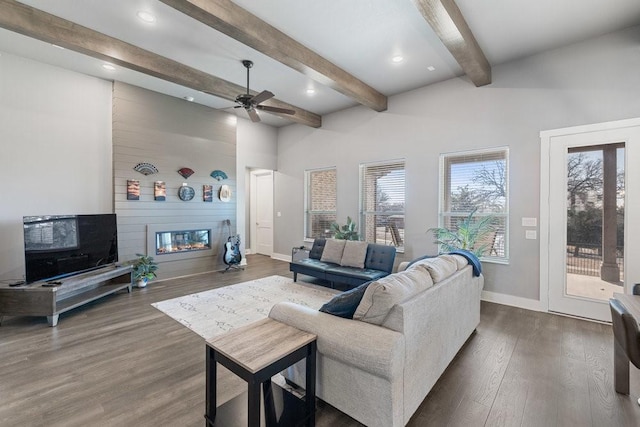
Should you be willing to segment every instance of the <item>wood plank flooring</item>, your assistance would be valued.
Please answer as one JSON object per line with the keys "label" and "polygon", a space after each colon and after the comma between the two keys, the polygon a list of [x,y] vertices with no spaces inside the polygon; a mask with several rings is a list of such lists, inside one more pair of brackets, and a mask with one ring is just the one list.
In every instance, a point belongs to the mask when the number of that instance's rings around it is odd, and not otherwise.
{"label": "wood plank flooring", "polygon": [[[206,274],[153,283],[144,289],[135,289],[132,294],[120,293],[63,314],[56,329],[48,327],[45,318],[7,317],[0,328],[0,426],[203,426],[204,402],[204,343],[201,338],[150,305],[154,302],[276,274],[291,277],[286,263],[258,255],[248,256],[249,265],[244,271]],[[640,426],[640,408],[635,401],[640,395],[640,373],[631,367],[631,396],[617,395],[613,388],[613,338],[610,326],[483,302],[480,325],[427,397],[408,425],[419,426]],[[356,426],[360,424],[326,404],[319,403],[317,426]]]}

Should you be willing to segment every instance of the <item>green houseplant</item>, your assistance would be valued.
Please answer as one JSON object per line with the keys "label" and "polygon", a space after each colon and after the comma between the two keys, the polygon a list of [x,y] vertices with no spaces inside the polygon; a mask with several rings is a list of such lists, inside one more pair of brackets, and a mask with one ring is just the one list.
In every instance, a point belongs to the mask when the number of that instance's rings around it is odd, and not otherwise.
{"label": "green houseplant", "polygon": [[346,224],[341,226],[338,223],[334,222],[330,225],[330,229],[335,239],[348,240],[359,240],[359,234],[357,230],[357,225],[348,215]]}
{"label": "green houseplant", "polygon": [[132,262],[133,268],[133,276],[136,283],[137,287],[141,288],[147,285],[148,281],[152,280],[157,277],[155,272],[158,268],[157,264],[154,260],[153,257],[137,253],[136,255],[138,258]]}
{"label": "green houseplant", "polygon": [[475,209],[457,225],[457,229],[451,230],[444,227],[431,228],[426,231],[433,233],[435,241],[443,252],[448,252],[459,249],[467,250],[479,257],[483,256],[493,245],[493,234],[495,237],[495,229],[493,222],[495,218],[492,216],[487,216],[477,219],[473,217],[477,209]]}

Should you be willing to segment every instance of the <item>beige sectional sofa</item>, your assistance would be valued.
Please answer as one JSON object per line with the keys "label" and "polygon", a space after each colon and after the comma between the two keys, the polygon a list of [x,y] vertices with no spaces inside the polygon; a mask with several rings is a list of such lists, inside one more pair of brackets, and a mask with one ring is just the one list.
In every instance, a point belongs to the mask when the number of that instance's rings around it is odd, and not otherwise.
{"label": "beige sectional sofa", "polygon": [[[474,278],[472,267],[459,259],[453,261],[456,267],[451,268],[451,258],[444,260],[441,256],[412,264],[408,270],[393,274],[369,285],[354,316],[362,320],[345,319],[292,303],[278,303],[271,309],[270,317],[317,335],[317,396],[321,399],[368,426],[393,427],[406,424],[459,350],[480,322],[480,295],[484,282],[482,274]],[[285,374],[290,381],[304,387],[304,362],[292,366]],[[385,305],[389,306],[385,315]]]}

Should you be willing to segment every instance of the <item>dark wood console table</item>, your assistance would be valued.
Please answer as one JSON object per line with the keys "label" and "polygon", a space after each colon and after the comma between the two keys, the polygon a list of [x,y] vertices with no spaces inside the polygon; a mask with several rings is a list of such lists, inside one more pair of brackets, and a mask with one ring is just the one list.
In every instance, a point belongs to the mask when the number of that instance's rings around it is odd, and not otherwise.
{"label": "dark wood console table", "polygon": [[56,326],[60,314],[92,301],[123,289],[132,290],[132,266],[109,266],[72,276],[55,280],[60,283],[52,286],[44,286],[47,282],[38,282],[14,287],[4,284],[0,285],[0,323],[4,315],[46,316],[49,326]]}
{"label": "dark wood console table", "polygon": [[211,427],[220,425],[216,423],[216,363],[220,363],[248,383],[247,410],[248,427],[256,427],[261,425],[261,384],[264,390],[264,401],[266,426],[281,425],[276,421],[271,381],[271,377],[300,360],[306,358],[306,391],[304,399],[306,409],[303,419],[287,425],[298,425],[303,422],[308,426],[315,427],[315,406],[316,336],[280,322],[267,318],[237,329],[208,341],[206,347],[206,411],[205,415],[206,425]]}

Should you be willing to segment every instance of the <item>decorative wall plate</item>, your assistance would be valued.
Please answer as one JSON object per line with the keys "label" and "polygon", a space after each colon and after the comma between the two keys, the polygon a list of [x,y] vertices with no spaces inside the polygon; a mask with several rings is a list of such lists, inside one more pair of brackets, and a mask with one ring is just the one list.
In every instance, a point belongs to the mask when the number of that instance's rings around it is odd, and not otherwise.
{"label": "decorative wall plate", "polygon": [[158,173],[158,169],[152,164],[150,163],[143,162],[136,164],[133,169],[142,174],[146,176],[149,175],[153,174]]}
{"label": "decorative wall plate", "polygon": [[177,171],[182,177],[186,179],[190,177],[195,171],[187,167],[183,167]]}
{"label": "decorative wall plate", "polygon": [[232,192],[230,187],[227,185],[223,185],[220,187],[219,194],[219,199],[224,202],[229,202],[231,199]]}
{"label": "decorative wall plate", "polygon": [[178,191],[178,195],[181,200],[184,201],[189,201],[193,199],[195,195],[195,191],[192,187],[188,186],[181,186]]}
{"label": "decorative wall plate", "polygon": [[215,170],[211,172],[210,176],[219,181],[223,180],[228,178],[227,174],[224,172],[220,170]]}

